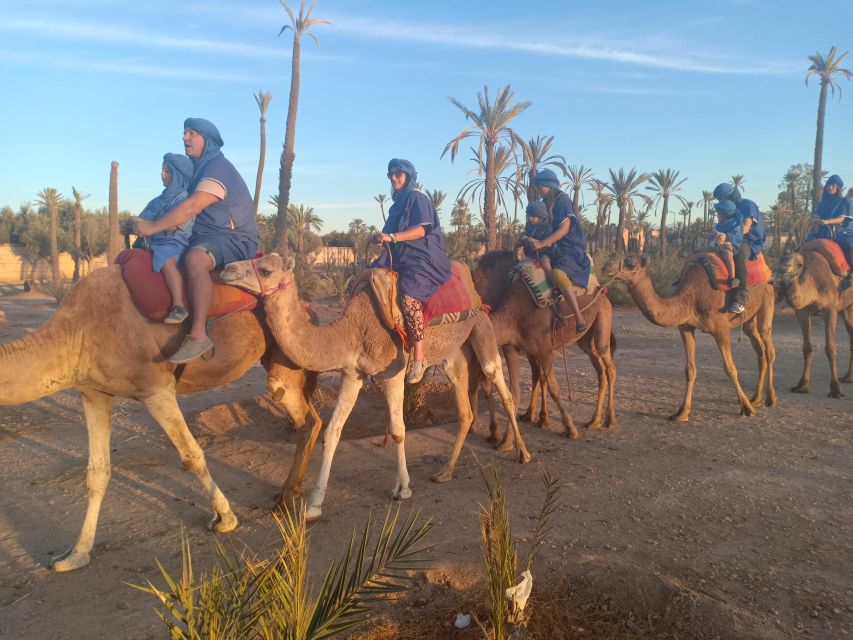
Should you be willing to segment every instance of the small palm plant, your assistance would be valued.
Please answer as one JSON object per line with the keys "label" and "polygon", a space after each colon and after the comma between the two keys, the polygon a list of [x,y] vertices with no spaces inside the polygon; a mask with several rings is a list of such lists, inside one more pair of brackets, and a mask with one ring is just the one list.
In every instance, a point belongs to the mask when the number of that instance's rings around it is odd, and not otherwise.
{"label": "small palm plant", "polygon": [[160,590],[149,581],[147,586],[131,585],[158,598],[165,610],[157,613],[169,630],[171,640],[273,640],[317,640],[334,637],[363,623],[372,604],[386,596],[408,591],[414,583],[408,572],[425,568],[425,554],[431,549],[420,544],[432,527],[431,520],[421,521],[419,514],[413,513],[400,523],[398,507],[394,513],[389,509],[370,552],[373,524],[370,516],[357,537],[355,529],[345,550],[329,569],[314,600],[307,579],[308,550],[307,527],[304,506],[295,514],[285,510],[276,517],[282,540],[281,548],[269,559],[247,558],[216,544],[216,567],[195,579],[189,544],[185,537],[182,542],[182,568],[180,580],[174,578],[157,562],[167,586]]}

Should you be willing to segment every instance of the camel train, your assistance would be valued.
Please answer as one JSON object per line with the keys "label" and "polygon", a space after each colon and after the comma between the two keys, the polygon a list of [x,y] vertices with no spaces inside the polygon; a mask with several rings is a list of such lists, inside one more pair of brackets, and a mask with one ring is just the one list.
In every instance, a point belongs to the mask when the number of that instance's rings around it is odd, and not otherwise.
{"label": "camel train", "polygon": [[[376,301],[366,289],[354,293],[339,320],[322,327],[304,314],[297,295],[292,260],[274,254],[226,266],[221,281],[259,296],[264,304],[230,311],[210,325],[216,347],[212,356],[176,366],[166,360],[180,345],[187,328],[153,321],[141,312],[117,264],[98,269],[77,283],[54,315],[31,335],[0,347],[1,405],[24,404],[68,388],[81,393],[89,444],[87,508],[79,536],[69,551],[52,563],[54,572],[70,571],[89,564],[100,509],[110,477],[110,438],[113,397],[140,400],[179,451],[183,465],[199,479],[212,505],[211,530],[224,533],[237,527],[237,518],[208,471],[203,452],[192,435],[176,401],[176,394],[202,392],[238,379],[260,360],[268,372],[268,392],[285,407],[298,434],[293,460],[276,505],[286,507],[301,498],[303,478],[322,422],[310,400],[320,371],[341,370],[338,399],[325,433],[321,473],[307,501],[308,518],[320,517],[336,445],[366,375],[378,379],[388,403],[390,431],[396,446],[397,471],[391,497],[402,500],[411,496],[405,454],[405,428],[402,409],[405,362],[402,340],[380,322]],[[552,310],[538,306],[523,280],[508,281],[514,258],[509,252],[491,252],[481,258],[470,277],[492,313],[475,313],[456,323],[429,325],[426,354],[428,365],[442,365],[454,388],[458,412],[457,437],[444,468],[432,477],[436,482],[449,482],[466,436],[474,422],[477,388],[484,381],[497,390],[510,424],[502,437],[493,422],[490,429],[500,451],[514,450],[518,463],[531,460],[515,417],[519,398],[519,350],[528,355],[534,380],[541,384],[544,410],[545,389],[558,406],[567,437],[578,433],[560,395],[553,368],[555,347],[576,343],[589,357],[598,378],[598,400],[588,428],[616,427],[614,345],[611,305],[602,286],[579,300],[589,327],[580,333],[570,321],[559,333],[552,331]],[[696,376],[695,329],[711,334],[719,347],[726,372],[736,391],[741,414],[752,415],[762,402],[774,407],[778,400],[774,385],[772,328],[775,292],[769,279],[754,285],[743,315],[724,312],[726,294],[704,264],[687,261],[676,295],[663,299],[652,287],[647,256],[629,256],[607,262],[602,272],[605,277],[623,282],[645,317],[658,326],[678,327],[684,345],[686,385],[682,404],[669,419],[683,423],[689,419]],[[845,376],[837,378],[833,335],[839,310],[853,339],[853,293],[838,294],[841,268],[818,249],[805,249],[786,258],[781,271],[782,292],[803,325],[805,367],[795,391],[808,392],[811,359],[810,316],[824,316],[832,377],[830,395],[840,396],[840,382],[851,382],[853,358]],[[729,332],[742,326],[758,357],[758,384],[751,398],[742,389],[731,355]],[[503,376],[498,348],[505,352],[510,376],[508,387]],[[535,411],[535,394],[522,418],[531,420]]]}

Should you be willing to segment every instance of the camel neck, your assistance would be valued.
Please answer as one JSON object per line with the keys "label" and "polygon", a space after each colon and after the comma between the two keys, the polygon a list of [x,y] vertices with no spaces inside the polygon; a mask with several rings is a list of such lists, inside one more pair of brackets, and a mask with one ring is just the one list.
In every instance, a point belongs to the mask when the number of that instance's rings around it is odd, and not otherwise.
{"label": "camel neck", "polygon": [[682,282],[681,290],[674,296],[665,298],[660,296],[655,289],[647,270],[642,270],[634,280],[628,283],[628,291],[645,317],[654,324],[664,327],[671,327],[689,323],[690,319],[688,311],[688,293],[689,287],[686,281]]}

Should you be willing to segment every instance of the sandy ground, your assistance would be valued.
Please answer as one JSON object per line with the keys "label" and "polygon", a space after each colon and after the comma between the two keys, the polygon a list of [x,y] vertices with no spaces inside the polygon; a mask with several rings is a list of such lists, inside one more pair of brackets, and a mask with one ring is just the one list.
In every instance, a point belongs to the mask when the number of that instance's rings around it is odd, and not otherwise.
{"label": "sandy ground", "polygon": [[[553,530],[533,572],[537,579],[565,577],[588,597],[642,620],[670,617],[681,638],[853,638],[853,400],[828,398],[828,366],[817,344],[811,395],[789,393],[801,370],[800,334],[792,317],[777,317],[775,332],[780,406],[750,419],[738,417],[736,400],[710,337],[698,338],[699,375],[690,425],[675,425],[664,418],[677,407],[683,387],[683,353],[677,331],[655,328],[634,310],[616,310],[619,429],[587,431],[575,442],[562,437],[555,410],[550,429],[521,425],[532,454],[567,484]],[[153,612],[155,599],[126,585],[159,579],[155,558],[177,573],[182,527],[189,537],[198,569],[208,565],[215,536],[205,530],[210,508],[194,478],[182,469],[176,453],[154,422],[134,401],[118,400],[114,418],[112,479],[103,507],[91,566],[60,576],[49,571],[50,558],[68,548],[78,533],[85,507],[86,438],[78,395],[67,391],[24,406],[0,406],[0,465],[4,486],[0,501],[0,638],[163,638],[167,632]],[[496,459],[508,492],[516,535],[528,535],[543,495],[537,464],[521,466],[490,450],[482,427],[470,436],[453,481],[442,486],[429,482],[449,451],[455,428],[450,394],[429,398],[440,425],[410,430],[406,443],[414,497],[404,505],[434,519],[435,569],[422,580],[421,594],[430,594],[435,582],[462,588],[477,580],[481,561],[476,511],[487,495],[472,458]],[[219,539],[263,551],[275,545],[277,533],[268,509],[289,464],[294,438],[273,405],[263,398],[264,372],[257,366],[239,381],[212,392],[181,398],[181,405],[206,452],[212,473],[242,521],[240,529]],[[350,530],[370,513],[384,515],[394,478],[393,450],[377,446],[385,426],[381,401],[370,393],[360,401],[339,447],[321,521],[312,527],[310,535],[312,571],[321,573],[348,538]],[[36,296],[0,296],[0,343],[12,341],[46,320],[54,310],[50,301]],[[580,425],[592,412],[595,377],[584,355],[571,350],[568,362],[575,393],[573,412]],[[746,337],[735,343],[736,359],[749,394],[755,379],[755,360]],[[320,462],[316,449],[306,486],[311,487]],[[422,596],[397,605],[415,610],[429,599]],[[839,329],[840,360],[846,364],[847,346]],[[322,413],[327,419],[333,394],[326,393]],[[436,630],[436,637],[459,637],[449,628]],[[576,629],[566,629],[566,637],[585,637]]]}

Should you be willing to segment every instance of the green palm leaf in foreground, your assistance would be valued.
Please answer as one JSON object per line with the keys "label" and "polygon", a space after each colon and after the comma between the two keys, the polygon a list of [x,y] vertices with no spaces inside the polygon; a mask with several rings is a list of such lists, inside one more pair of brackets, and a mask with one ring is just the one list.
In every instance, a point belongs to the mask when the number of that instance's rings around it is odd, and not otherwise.
{"label": "green palm leaf in foreground", "polygon": [[248,558],[226,550],[219,544],[216,548],[216,566],[196,580],[193,573],[189,543],[183,539],[181,579],[176,580],[157,562],[167,586],[160,590],[149,581],[147,586],[130,585],[158,597],[165,610],[157,613],[166,625],[173,640],[226,640],[261,639],[313,640],[332,637],[365,622],[370,605],[385,596],[407,591],[413,584],[409,571],[425,568],[426,553],[431,549],[420,544],[432,527],[431,519],[421,522],[418,512],[411,514],[403,521],[399,521],[399,506],[394,513],[389,509],[372,545],[373,523],[370,516],[358,536],[354,529],[347,549],[330,567],[313,602],[307,578],[308,551],[307,528],[303,509],[296,516],[286,511],[276,518],[282,538],[282,547],[269,559]]}

